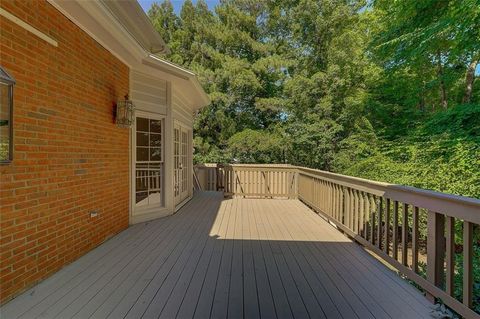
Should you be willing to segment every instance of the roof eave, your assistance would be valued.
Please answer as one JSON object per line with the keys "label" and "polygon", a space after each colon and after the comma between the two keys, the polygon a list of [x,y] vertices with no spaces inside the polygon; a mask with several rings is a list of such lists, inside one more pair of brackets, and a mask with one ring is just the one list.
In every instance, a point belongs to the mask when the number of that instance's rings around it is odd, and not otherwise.
{"label": "roof eave", "polygon": [[124,28],[145,51],[154,54],[168,54],[170,51],[163,39],[153,26],[142,8],[136,0],[125,0],[121,1],[115,0],[102,0],[98,2],[105,8],[111,12],[111,13]]}

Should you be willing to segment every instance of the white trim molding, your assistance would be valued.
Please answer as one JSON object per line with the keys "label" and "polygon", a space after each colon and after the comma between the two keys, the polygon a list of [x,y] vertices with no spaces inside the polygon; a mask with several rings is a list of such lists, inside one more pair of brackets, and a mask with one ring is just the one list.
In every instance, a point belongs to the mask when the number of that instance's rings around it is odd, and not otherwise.
{"label": "white trim molding", "polygon": [[33,34],[43,40],[52,45],[56,47],[58,47],[58,42],[54,39],[25,22],[9,12],[2,8],[0,8],[0,16],[2,16]]}

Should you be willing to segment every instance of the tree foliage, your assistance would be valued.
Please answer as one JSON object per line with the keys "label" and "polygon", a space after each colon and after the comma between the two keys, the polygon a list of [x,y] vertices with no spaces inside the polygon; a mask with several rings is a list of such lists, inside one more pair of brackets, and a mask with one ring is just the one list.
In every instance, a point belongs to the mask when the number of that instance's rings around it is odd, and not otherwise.
{"label": "tree foliage", "polygon": [[195,124],[195,160],[199,162],[255,162],[270,163],[285,162],[403,184],[480,197],[478,169],[479,132],[476,123],[479,117],[480,91],[472,65],[478,61],[480,49],[480,0],[371,1],[353,0],[223,0],[214,8],[208,8],[204,1],[185,1],[179,14],[175,14],[172,4],[168,0],[153,4],[148,13],[153,23],[172,50],[165,58],[191,69],[197,73],[212,102],[197,114]]}

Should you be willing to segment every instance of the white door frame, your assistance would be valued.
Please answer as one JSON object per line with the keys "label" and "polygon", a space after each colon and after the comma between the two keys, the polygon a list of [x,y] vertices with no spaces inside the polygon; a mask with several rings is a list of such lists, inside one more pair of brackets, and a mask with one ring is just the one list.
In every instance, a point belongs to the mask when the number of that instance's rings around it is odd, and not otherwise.
{"label": "white door frame", "polygon": [[[168,215],[169,211],[167,207],[167,195],[166,189],[168,186],[166,161],[168,160],[166,153],[166,145],[168,141],[167,139],[166,116],[161,114],[140,110],[136,110],[135,113],[134,122],[130,130],[130,178],[130,224],[132,224]],[[163,174],[162,178],[163,186],[161,190],[163,199],[160,205],[152,207],[136,207],[136,196],[135,192],[136,188],[136,117],[142,117],[151,119],[162,120],[162,140]]]}
{"label": "white door frame", "polygon": [[[178,127],[180,128],[179,144],[179,150],[181,155],[181,141],[182,129],[187,135],[186,155],[187,157],[187,167],[183,169],[187,169],[187,185],[186,196],[177,203],[177,199],[175,197],[175,189],[174,192],[174,196],[175,212],[179,209],[187,202],[192,198],[192,191],[190,188],[193,176],[193,161],[192,152],[190,149],[192,146],[192,127],[180,121],[175,119],[172,132]],[[175,183],[175,167],[173,167],[173,176],[174,190],[176,186]],[[174,140],[174,133],[172,133],[172,140]],[[179,196],[183,193],[180,191]],[[173,162],[173,166],[176,164]]]}

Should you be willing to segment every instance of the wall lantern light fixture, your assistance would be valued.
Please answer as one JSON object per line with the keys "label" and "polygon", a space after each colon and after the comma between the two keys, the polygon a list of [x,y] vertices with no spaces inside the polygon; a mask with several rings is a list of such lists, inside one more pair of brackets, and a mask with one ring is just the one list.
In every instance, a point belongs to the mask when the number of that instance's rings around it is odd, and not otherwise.
{"label": "wall lantern light fixture", "polygon": [[4,68],[0,66],[0,163],[10,163],[13,159],[13,89],[15,84],[15,80]]}
{"label": "wall lantern light fixture", "polygon": [[127,93],[124,98],[124,100],[119,100],[116,105],[115,122],[117,126],[122,127],[130,127],[133,123],[135,106],[131,100],[129,100],[129,96]]}

